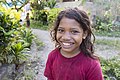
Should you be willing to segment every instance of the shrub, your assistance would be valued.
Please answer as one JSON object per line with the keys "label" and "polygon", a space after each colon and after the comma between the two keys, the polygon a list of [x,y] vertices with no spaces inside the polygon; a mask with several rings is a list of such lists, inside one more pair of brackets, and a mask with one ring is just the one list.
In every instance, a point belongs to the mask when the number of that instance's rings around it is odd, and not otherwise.
{"label": "shrub", "polygon": [[20,27],[19,20],[18,21],[15,17],[11,17],[7,12],[7,15],[5,11],[1,11],[4,9],[0,8],[0,63],[5,64],[10,64],[12,63],[18,65],[25,61],[26,59],[27,61],[27,56],[28,58],[27,54],[25,54],[28,50],[33,38],[33,36],[31,32],[31,30],[27,29],[24,27]]}
{"label": "shrub", "polygon": [[55,4],[56,6],[56,0],[50,0],[45,3],[47,3],[47,7],[52,8],[50,9],[54,8]]}
{"label": "shrub", "polygon": [[119,60],[120,55],[111,59],[106,59],[108,60],[101,58],[101,64],[104,76],[105,80],[120,80],[120,58]]}
{"label": "shrub", "polygon": [[47,30],[52,27],[55,20],[58,14],[62,9],[56,8],[55,8],[48,10],[44,10],[36,11],[38,15],[35,15],[38,17],[35,18],[34,16],[34,20],[31,21],[31,27],[33,28],[37,28],[45,30]]}
{"label": "shrub", "polygon": [[63,9],[58,8],[54,8],[50,10],[49,9],[48,18],[49,26],[51,27],[55,21],[55,20],[58,15],[58,13]]}

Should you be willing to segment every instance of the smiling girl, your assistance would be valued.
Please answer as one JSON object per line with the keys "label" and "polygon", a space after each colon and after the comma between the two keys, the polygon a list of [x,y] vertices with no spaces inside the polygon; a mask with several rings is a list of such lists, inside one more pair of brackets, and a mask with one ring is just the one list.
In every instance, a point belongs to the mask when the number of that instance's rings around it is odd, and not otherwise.
{"label": "smiling girl", "polygon": [[94,38],[92,43],[91,37],[95,38],[91,30],[91,26],[89,18],[87,14],[83,11],[78,9],[79,8],[75,8],[73,9],[67,9],[60,12],[58,16],[54,27],[52,31],[51,32],[51,36],[53,40],[56,44],[56,48],[52,51],[50,53],[47,60],[46,67],[44,73],[48,80],[103,80],[103,77],[101,68],[100,63],[98,57],[94,55],[94,48],[93,43],[95,39]]}

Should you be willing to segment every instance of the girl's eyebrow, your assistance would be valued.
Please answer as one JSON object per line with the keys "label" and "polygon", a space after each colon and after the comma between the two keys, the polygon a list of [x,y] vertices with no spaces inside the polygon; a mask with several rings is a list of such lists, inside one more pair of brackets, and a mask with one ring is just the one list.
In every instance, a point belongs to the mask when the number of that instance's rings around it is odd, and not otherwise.
{"label": "girl's eyebrow", "polygon": [[74,30],[79,30],[79,28],[70,28]]}
{"label": "girl's eyebrow", "polygon": [[58,28],[64,28],[60,26],[59,26]]}

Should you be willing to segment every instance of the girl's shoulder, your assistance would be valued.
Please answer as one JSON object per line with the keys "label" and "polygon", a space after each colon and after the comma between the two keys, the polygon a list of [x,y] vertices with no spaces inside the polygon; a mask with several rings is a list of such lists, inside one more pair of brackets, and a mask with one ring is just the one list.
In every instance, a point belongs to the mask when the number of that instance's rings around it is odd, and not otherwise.
{"label": "girl's shoulder", "polygon": [[56,48],[50,52],[48,56],[48,58],[50,58],[54,59],[57,55],[59,52],[59,50],[60,49]]}
{"label": "girl's shoulder", "polygon": [[100,63],[99,59],[94,59],[90,57],[83,54],[82,59],[82,63],[86,66],[94,66],[99,65],[100,67]]}
{"label": "girl's shoulder", "polygon": [[59,52],[59,48],[56,48],[52,50],[49,55],[54,55]]}

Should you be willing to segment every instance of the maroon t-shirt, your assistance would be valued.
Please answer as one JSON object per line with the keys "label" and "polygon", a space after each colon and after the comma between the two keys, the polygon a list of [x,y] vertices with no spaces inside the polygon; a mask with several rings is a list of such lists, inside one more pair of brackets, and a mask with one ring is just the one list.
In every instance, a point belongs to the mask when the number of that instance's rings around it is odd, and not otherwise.
{"label": "maroon t-shirt", "polygon": [[44,73],[44,74],[48,79],[49,80],[104,80],[102,74],[102,72],[99,61],[97,60],[95,60],[86,56],[81,52],[77,55],[71,58],[67,58],[63,56],[60,52],[58,48],[57,48],[51,52],[48,57],[47,64],[46,62],[46,67]]}

